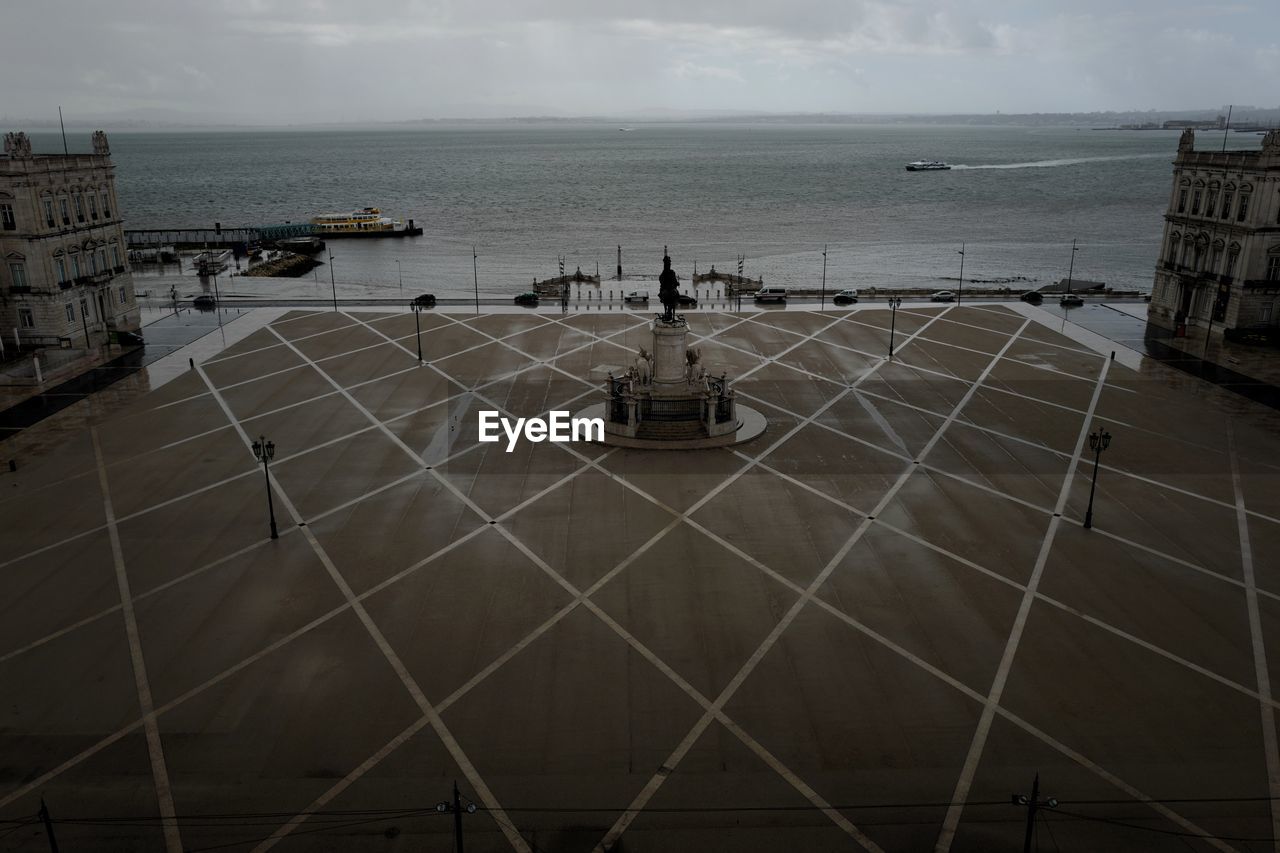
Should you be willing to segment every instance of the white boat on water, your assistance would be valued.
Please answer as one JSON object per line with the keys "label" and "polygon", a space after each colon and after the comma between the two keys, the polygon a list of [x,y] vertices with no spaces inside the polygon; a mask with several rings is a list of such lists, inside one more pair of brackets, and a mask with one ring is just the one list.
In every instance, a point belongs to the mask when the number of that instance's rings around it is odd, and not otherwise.
{"label": "white boat on water", "polygon": [[948,170],[952,167],[943,162],[934,160],[919,160],[906,164],[905,168],[909,171],[921,171]]}

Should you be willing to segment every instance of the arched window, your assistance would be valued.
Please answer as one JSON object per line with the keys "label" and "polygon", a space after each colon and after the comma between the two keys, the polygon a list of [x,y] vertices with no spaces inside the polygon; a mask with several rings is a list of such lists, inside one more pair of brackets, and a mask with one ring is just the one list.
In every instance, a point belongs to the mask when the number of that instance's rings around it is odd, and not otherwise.
{"label": "arched window", "polygon": [[1213,273],[1221,273],[1222,263],[1225,245],[1223,240],[1219,239],[1212,242],[1212,252],[1209,267],[1209,271]]}
{"label": "arched window", "polygon": [[1240,245],[1234,241],[1228,246],[1227,253],[1227,264],[1223,274],[1229,276],[1234,275],[1240,251]]}
{"label": "arched window", "polygon": [[1167,256],[1169,263],[1174,264],[1178,264],[1178,253],[1181,237],[1180,233],[1175,231],[1170,238],[1169,246]]}
{"label": "arched window", "polygon": [[1252,186],[1248,184],[1244,184],[1240,186],[1238,207],[1236,213],[1236,222],[1245,222],[1248,215],[1252,190]]}
{"label": "arched window", "polygon": [[1215,181],[1209,184],[1206,194],[1204,208],[1204,216],[1214,216],[1217,209],[1216,204],[1219,191],[1219,184]]}
{"label": "arched window", "polygon": [[1195,182],[1193,189],[1191,208],[1190,215],[1199,215],[1201,208],[1204,190],[1204,182],[1199,180]]}
{"label": "arched window", "polygon": [[1177,212],[1182,214],[1186,211],[1190,182],[1188,178],[1183,178],[1180,184],[1178,193]]}

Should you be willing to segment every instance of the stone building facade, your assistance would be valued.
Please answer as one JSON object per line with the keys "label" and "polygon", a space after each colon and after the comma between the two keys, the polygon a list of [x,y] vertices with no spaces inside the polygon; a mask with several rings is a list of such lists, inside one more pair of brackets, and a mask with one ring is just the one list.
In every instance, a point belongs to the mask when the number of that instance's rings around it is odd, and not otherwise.
{"label": "stone building facade", "polygon": [[8,344],[16,336],[27,346],[95,347],[113,340],[118,332],[136,332],[140,326],[140,315],[127,262],[126,242],[114,182],[113,167],[105,134],[99,130],[92,135],[93,154],[33,154],[25,133],[7,133],[0,161],[0,330]]}
{"label": "stone building facade", "polygon": [[1280,319],[1280,131],[1270,131],[1263,137],[1260,149],[1241,151],[1196,151],[1194,130],[1185,130],[1180,138],[1150,306],[1149,321],[1164,327],[1208,327],[1210,334],[1221,335],[1225,330],[1275,327]]}

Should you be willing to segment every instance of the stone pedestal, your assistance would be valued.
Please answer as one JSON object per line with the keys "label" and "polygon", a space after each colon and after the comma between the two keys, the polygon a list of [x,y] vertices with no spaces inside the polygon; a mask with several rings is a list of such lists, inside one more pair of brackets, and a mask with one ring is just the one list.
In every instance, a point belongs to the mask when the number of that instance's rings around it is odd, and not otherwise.
{"label": "stone pedestal", "polygon": [[608,372],[605,400],[579,414],[583,417],[603,417],[605,444],[633,448],[686,450],[713,447],[722,447],[752,439],[764,431],[767,420],[749,407],[738,405],[726,375],[712,376],[698,363],[690,364],[688,345],[689,326],[679,315],[672,322],[657,317],[652,324],[652,353],[642,347],[634,365],[623,373]]}
{"label": "stone pedestal", "polygon": [[653,394],[661,396],[688,395],[686,375],[687,371],[687,340],[689,331],[687,322],[681,317],[670,323],[660,318],[655,320],[652,325],[654,366],[653,371]]}

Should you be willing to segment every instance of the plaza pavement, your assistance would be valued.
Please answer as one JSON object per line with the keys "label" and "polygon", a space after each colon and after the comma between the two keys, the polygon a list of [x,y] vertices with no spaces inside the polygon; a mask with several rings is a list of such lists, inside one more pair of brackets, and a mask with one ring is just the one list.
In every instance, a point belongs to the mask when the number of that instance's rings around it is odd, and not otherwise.
{"label": "plaza pavement", "polygon": [[[1274,850],[1280,789],[1271,677],[1280,674],[1280,487],[1275,413],[1147,362],[1110,358],[1057,331],[1032,308],[991,304],[899,309],[892,362],[886,309],[688,314],[704,363],[735,376],[739,395],[771,421],[764,436],[732,449],[662,452],[523,443],[512,454],[476,440],[476,411],[494,406],[519,417],[585,406],[600,394],[591,376],[628,363],[647,338],[645,314],[422,314],[424,367],[418,364],[412,314],[291,311],[86,428],[0,481],[0,850],[45,850],[43,827],[32,821],[44,797],[63,850],[452,850],[452,816],[435,812],[455,781],[477,812],[462,816],[468,851],[1020,850],[1025,812],[1009,802],[1040,773],[1042,795],[1061,801],[1038,822],[1038,843],[1066,850]],[[1099,476],[1094,529],[1081,527],[1092,468],[1086,434],[1102,425],[1114,435]],[[276,442],[271,474],[280,539],[267,538],[265,478],[248,445],[261,434]]]}

